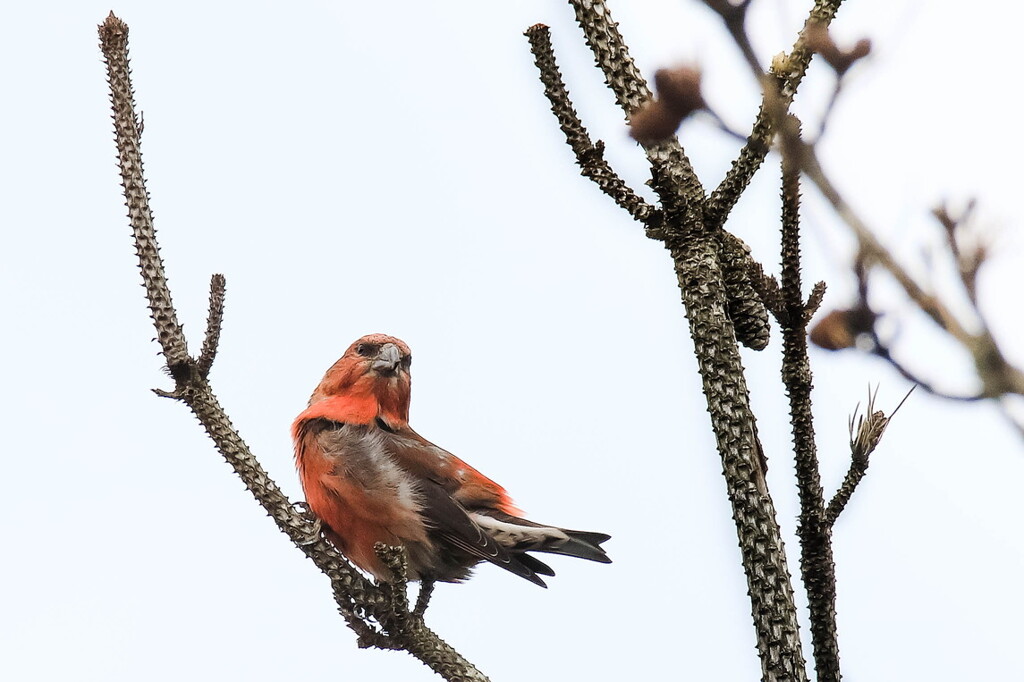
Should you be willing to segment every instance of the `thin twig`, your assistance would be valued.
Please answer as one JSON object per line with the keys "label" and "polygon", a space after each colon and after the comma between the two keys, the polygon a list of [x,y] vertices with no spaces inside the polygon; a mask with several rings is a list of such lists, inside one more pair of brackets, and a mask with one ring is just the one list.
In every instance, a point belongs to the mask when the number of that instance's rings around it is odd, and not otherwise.
{"label": "thin twig", "polygon": [[745,19],[752,0],[744,0],[735,4],[729,0],[705,0],[705,4],[720,16],[724,24],[759,83],[764,73],[745,28]]}
{"label": "thin twig", "polygon": [[966,224],[970,221],[976,205],[975,201],[971,200],[959,216],[953,217],[945,205],[932,210],[932,214],[942,225],[949,249],[965,292],[975,312],[980,316],[981,312],[977,301],[977,277],[983,258],[984,251],[978,247],[965,254],[960,244],[959,237],[963,234]]}
{"label": "thin twig", "polygon": [[[1024,394],[1024,373],[1006,360],[981,315],[977,315],[982,330],[972,334],[940,298],[927,292],[914,280],[875,236],[873,232],[844,198],[822,169],[814,146],[803,145],[801,157],[803,172],[818,188],[839,216],[852,230],[858,242],[858,259],[869,264],[877,264],[890,274],[919,309],[970,353],[983,386],[981,397],[992,398],[1008,393]],[[885,358],[901,370],[889,356]]]}
{"label": "thin twig", "polygon": [[[782,202],[781,291],[784,314],[778,317],[783,337],[782,376],[789,402],[800,513],[797,532],[800,540],[802,578],[807,592],[816,676],[820,682],[837,682],[841,679],[836,618],[836,574],[829,526],[824,519],[824,500],[816,448],[811,399],[812,376],[807,347],[807,321],[810,317],[802,292],[799,207],[800,203],[799,160],[793,157],[791,148],[784,144],[782,159]],[[795,137],[800,135],[798,122],[790,121]]]}
{"label": "thin twig", "polygon": [[842,483],[825,510],[824,520],[831,527],[845,508],[857,487],[865,475],[869,464],[869,460],[859,460],[852,457],[850,466]]}
{"label": "thin twig", "polygon": [[433,593],[435,585],[434,581],[430,580],[421,579],[420,587],[415,607],[413,613],[422,617],[428,606]]}
{"label": "thin twig", "polygon": [[1011,427],[1012,427],[1017,431],[1018,435],[1024,438],[1024,425],[1012,411],[1005,396],[996,401],[1000,409],[1000,413]]}
{"label": "thin twig", "polygon": [[888,250],[881,244],[867,225],[841,194],[825,173],[821,166],[814,146],[803,146],[802,161],[802,170],[817,187],[843,221],[852,229],[857,240],[860,254],[864,260],[878,264],[890,274],[923,312],[965,346],[973,342],[973,337],[945,305],[936,297],[924,291],[922,287],[908,275]]}
{"label": "thin twig", "polygon": [[[762,103],[746,143],[722,181],[711,194],[704,208],[704,219],[708,226],[713,228],[722,224],[768,153],[774,133],[774,122],[781,121],[786,114],[813,55],[806,47],[804,33],[809,25],[828,27],[843,0],[817,0],[802,31],[788,57],[773,64],[767,77],[759,80],[764,83]],[[761,70],[755,59],[753,66],[759,75]]]}
{"label": "thin twig", "polygon": [[222,326],[224,310],[226,282],[224,275],[215,273],[211,278],[210,286],[209,305],[206,330],[203,344],[197,364],[201,377],[207,378],[217,355]]}
{"label": "thin twig", "polygon": [[900,362],[894,358],[889,348],[881,341],[873,330],[870,334],[873,345],[871,353],[885,361],[904,378],[927,393],[948,400],[962,402],[975,402],[991,398],[984,393],[966,394],[955,394],[942,391],[907,368]]}
{"label": "thin twig", "polygon": [[549,27],[538,23],[526,31],[545,92],[547,98],[570,147],[574,153],[583,175],[589,178],[619,205],[627,210],[635,219],[649,227],[656,228],[661,224],[663,217],[661,211],[648,203],[634,192],[614,171],[603,157],[604,144],[599,141],[594,144],[573,106],[564,82],[558,69],[551,43]]}
{"label": "thin twig", "polygon": [[849,420],[851,464],[846,477],[825,510],[825,521],[831,527],[845,508],[859,484],[865,475],[870,461],[870,456],[877,447],[889,423],[909,397],[916,387],[912,387],[888,417],[882,411],[874,409],[878,386],[873,391],[869,390],[866,415],[859,415],[859,402]]}
{"label": "thin twig", "polygon": [[841,77],[837,77],[831,94],[821,116],[817,133],[814,138],[811,144],[815,144],[823,138],[827,130],[828,125],[831,120],[833,111],[840,97],[845,79]]}

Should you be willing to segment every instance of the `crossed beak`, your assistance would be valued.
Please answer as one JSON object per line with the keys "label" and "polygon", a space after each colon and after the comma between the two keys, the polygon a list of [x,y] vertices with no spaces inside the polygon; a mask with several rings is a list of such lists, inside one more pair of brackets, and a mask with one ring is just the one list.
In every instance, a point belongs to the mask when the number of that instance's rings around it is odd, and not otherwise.
{"label": "crossed beak", "polygon": [[371,365],[374,370],[382,374],[390,375],[396,373],[399,367],[401,359],[400,353],[398,347],[392,343],[387,343],[381,346]]}

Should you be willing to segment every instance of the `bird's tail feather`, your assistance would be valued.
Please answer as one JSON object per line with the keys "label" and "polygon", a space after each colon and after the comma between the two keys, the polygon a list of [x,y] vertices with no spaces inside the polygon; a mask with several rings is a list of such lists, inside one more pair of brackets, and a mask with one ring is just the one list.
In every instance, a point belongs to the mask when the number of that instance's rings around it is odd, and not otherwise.
{"label": "bird's tail feather", "polygon": [[531,552],[549,553],[582,558],[602,563],[611,563],[611,559],[600,545],[611,537],[603,533],[573,530],[544,525],[514,516],[488,510],[488,513],[470,513],[475,522],[484,529],[502,546],[514,553]]}
{"label": "bird's tail feather", "polygon": [[609,535],[601,533],[560,529],[569,539],[561,542],[547,543],[533,551],[570,556],[586,559],[602,563],[611,563],[611,560],[600,544],[610,539]]}

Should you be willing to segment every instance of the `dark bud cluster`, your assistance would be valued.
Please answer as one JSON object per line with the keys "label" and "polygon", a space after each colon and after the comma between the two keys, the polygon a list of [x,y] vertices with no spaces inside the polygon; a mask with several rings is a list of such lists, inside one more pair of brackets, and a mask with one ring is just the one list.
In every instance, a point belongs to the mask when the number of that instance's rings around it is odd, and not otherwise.
{"label": "dark bud cluster", "polygon": [[630,135],[641,144],[654,144],[670,138],[676,131],[684,119],[694,112],[707,107],[701,92],[701,72],[696,68],[689,66],[682,66],[671,69],[660,69],[655,74],[654,81],[657,94],[656,98],[648,101],[633,113],[630,118]]}

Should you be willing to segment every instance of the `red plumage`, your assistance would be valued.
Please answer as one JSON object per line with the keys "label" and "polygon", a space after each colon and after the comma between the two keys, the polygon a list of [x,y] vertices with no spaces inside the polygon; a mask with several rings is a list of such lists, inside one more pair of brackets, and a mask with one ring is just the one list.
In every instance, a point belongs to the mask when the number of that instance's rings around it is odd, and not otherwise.
{"label": "red plumage", "polygon": [[308,505],[323,523],[325,534],[353,563],[382,580],[393,578],[373,550],[376,542],[405,547],[411,579],[457,582],[469,576],[472,567],[484,559],[544,587],[541,575],[555,575],[551,568],[526,552],[534,551],[574,556],[604,563],[611,562],[600,545],[609,535],[571,530],[535,523],[524,519],[503,488],[455,456],[424,439],[408,426],[411,352],[405,342],[381,333],[360,337],[326,373],[292,428],[297,466]]}

